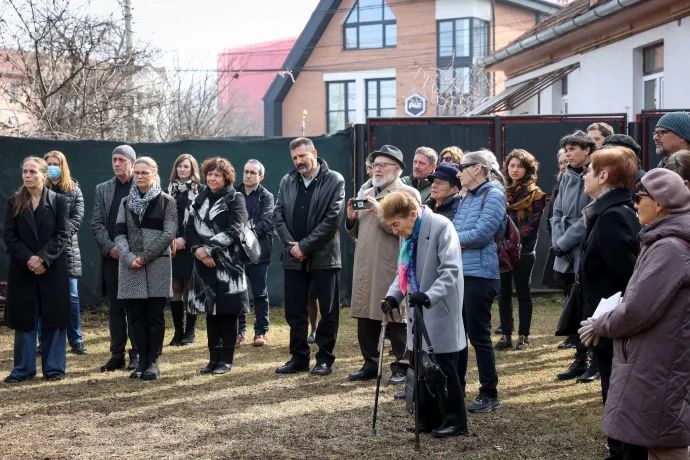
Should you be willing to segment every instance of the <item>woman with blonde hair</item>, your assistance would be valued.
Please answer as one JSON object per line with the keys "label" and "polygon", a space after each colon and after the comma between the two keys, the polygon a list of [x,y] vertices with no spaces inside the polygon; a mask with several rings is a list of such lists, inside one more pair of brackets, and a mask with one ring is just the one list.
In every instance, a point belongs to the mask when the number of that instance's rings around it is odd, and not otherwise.
{"label": "woman with blonde hair", "polygon": [[459,147],[455,146],[450,146],[442,150],[439,155],[440,163],[449,163],[460,164],[464,155],[463,151]]}
{"label": "woman with blonde hair", "polygon": [[[77,233],[82,223],[84,215],[84,199],[77,181],[72,178],[66,158],[63,153],[56,151],[50,151],[43,156],[48,165],[46,186],[50,189],[66,198],[68,202],[69,222],[69,231],[70,237],[65,249],[68,264],[71,304],[71,320],[67,330],[67,339],[72,352],[78,355],[82,355],[87,353],[80,327],[80,304],[78,290],[78,280],[82,273],[82,262]],[[39,321],[38,333],[39,349],[41,348],[41,322]]]}
{"label": "woman with blonde hair", "polygon": [[117,217],[114,239],[120,256],[119,262],[118,298],[126,304],[126,311],[132,315],[132,322],[139,354],[139,364],[129,377],[133,379],[154,380],[160,376],[158,358],[162,351],[165,329],[164,311],[166,299],[172,296],[171,244],[177,229],[177,212],[173,198],[161,191],[156,161],[149,157],[140,157],[134,161],[134,181],[129,196],[122,201]]}
{"label": "woman with blonde hair", "polygon": [[44,159],[29,156],[22,162],[22,174],[23,184],[9,200],[6,212],[3,237],[9,254],[8,291],[4,322],[7,326],[15,331],[14,344],[14,368],[4,382],[17,383],[32,379],[36,376],[36,338],[38,321],[43,320],[43,346],[41,350],[43,375],[46,380],[62,380],[65,376],[66,359],[65,352],[66,328],[70,321],[70,297],[67,258],[64,249],[69,239],[68,203],[66,198],[48,189],[45,185],[47,178],[48,166]]}
{"label": "woman with blonde hair", "polygon": [[186,311],[186,329],[185,325],[185,301],[189,294],[194,258],[184,237],[185,228],[189,219],[191,206],[198,194],[207,187],[200,183],[200,175],[198,161],[191,155],[186,153],[179,156],[174,162],[167,192],[175,199],[178,219],[178,225],[174,243],[175,252],[172,262],[172,279],[173,296],[170,302],[171,311],[175,332],[169,346],[193,344],[195,339],[195,333],[196,315]]}

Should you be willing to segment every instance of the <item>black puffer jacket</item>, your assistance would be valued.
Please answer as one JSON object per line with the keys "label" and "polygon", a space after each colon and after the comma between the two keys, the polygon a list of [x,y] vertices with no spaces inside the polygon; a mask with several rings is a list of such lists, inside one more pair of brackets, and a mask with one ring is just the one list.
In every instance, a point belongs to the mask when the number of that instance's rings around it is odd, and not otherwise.
{"label": "black puffer jacket", "polygon": [[[322,159],[318,157],[319,169],[317,175],[313,180],[315,189],[311,202],[306,225],[307,229],[307,237],[298,242],[300,248],[307,258],[307,270],[316,270],[337,269],[341,268],[340,236],[339,231],[344,215],[345,190],[343,176],[339,173],[329,169],[327,163]],[[274,216],[277,233],[283,246],[283,263],[284,269],[302,270],[302,263],[296,258],[289,254],[292,247],[289,243],[295,241],[293,234],[294,227],[293,214],[299,190],[298,171],[293,168],[281,181],[274,211]]]}
{"label": "black puffer jacket", "polygon": [[67,199],[68,203],[70,230],[70,239],[65,247],[64,251],[67,256],[68,268],[70,277],[82,277],[82,262],[77,233],[81,226],[85,211],[83,196],[79,186],[75,180],[75,186],[73,190],[69,192],[64,192],[60,186],[49,183],[49,187],[58,194],[62,195]]}

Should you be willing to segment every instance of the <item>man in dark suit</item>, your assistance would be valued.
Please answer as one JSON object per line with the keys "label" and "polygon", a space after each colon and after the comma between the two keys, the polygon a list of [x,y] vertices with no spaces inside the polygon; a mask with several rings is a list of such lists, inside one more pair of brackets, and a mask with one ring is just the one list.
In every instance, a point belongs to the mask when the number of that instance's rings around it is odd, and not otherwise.
{"label": "man in dark suit", "polygon": [[128,145],[121,145],[114,149],[112,156],[112,164],[115,177],[96,186],[94,206],[91,225],[92,233],[101,254],[101,260],[99,266],[99,274],[97,278],[98,290],[102,295],[107,295],[109,307],[109,325],[111,338],[110,345],[111,359],[101,368],[101,372],[111,371],[125,367],[125,351],[128,334],[130,339],[131,347],[129,354],[130,360],[127,369],[132,370],[136,369],[138,365],[138,353],[133,334],[131,322],[126,313],[124,305],[117,299],[118,285],[118,264],[119,254],[114,241],[114,231],[120,204],[129,194],[132,185],[133,167],[136,156],[134,149]]}

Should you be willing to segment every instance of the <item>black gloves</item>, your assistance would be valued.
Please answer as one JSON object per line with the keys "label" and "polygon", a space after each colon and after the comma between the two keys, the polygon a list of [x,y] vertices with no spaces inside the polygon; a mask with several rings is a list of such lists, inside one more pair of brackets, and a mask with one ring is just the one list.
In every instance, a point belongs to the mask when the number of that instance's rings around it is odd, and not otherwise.
{"label": "black gloves", "polygon": [[562,250],[556,247],[553,247],[552,249],[556,257],[562,257],[564,253]]}
{"label": "black gloves", "polygon": [[409,301],[412,307],[417,306],[423,306],[427,308],[431,308],[431,303],[429,297],[425,293],[421,292],[413,292],[409,297]]}
{"label": "black gloves", "polygon": [[552,248],[556,256],[563,259],[570,264],[574,263],[574,256],[572,252],[573,251],[569,251],[565,252],[558,248]]}
{"label": "black gloves", "polygon": [[387,296],[382,302],[381,305],[381,309],[384,315],[390,314],[394,309],[399,309],[399,304],[395,298],[391,296]]}

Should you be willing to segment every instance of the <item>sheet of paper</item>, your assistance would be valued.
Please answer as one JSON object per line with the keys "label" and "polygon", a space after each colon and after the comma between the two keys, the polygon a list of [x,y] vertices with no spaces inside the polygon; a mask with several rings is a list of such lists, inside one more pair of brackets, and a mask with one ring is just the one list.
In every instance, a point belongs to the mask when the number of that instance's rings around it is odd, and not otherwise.
{"label": "sheet of paper", "polygon": [[601,300],[597,308],[592,316],[593,320],[597,318],[603,314],[613,310],[616,306],[620,304],[622,300],[622,294],[623,293],[619,292],[608,298]]}

